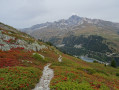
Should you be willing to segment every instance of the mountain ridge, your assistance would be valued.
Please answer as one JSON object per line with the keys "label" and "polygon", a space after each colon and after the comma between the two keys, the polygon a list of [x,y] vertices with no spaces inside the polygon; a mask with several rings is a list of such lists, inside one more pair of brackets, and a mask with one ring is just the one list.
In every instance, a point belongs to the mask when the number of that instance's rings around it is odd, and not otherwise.
{"label": "mountain ridge", "polygon": [[[106,21],[98,19],[90,19],[81,17],[74,15],[70,17],[68,18],[70,19],[62,19],[58,21],[53,22],[49,22],[41,24],[39,24],[35,25],[30,28],[22,29],[22,31],[27,33],[31,35],[32,37],[33,35],[36,39],[40,39],[44,40],[46,39],[42,39],[45,38],[47,39],[45,40],[48,41],[48,38],[50,38],[53,36],[57,36],[67,34],[70,30],[73,34],[74,32],[74,30],[87,27],[89,26],[93,26],[97,28],[100,28],[101,30],[104,29],[106,30],[116,32],[114,33],[119,33],[119,23],[115,23],[108,21]],[[49,34],[48,36],[50,37],[47,38],[45,37],[44,36],[44,35],[45,33],[46,35]],[[38,34],[40,31],[43,35],[39,34],[39,37]],[[50,36],[50,35],[51,34],[55,34],[53,35]]]}
{"label": "mountain ridge", "polygon": [[[36,25],[34,25],[31,27],[30,28],[24,28],[24,29],[21,29],[23,31],[31,29],[34,30],[40,28],[40,27],[48,26],[54,24],[62,23],[62,24],[65,23],[64,25],[66,24],[67,25],[69,24],[69,25],[78,25],[79,22],[80,24],[83,23],[83,21],[88,21],[88,23],[93,23],[93,24],[96,24],[99,23],[100,21],[104,21],[109,23],[114,23],[114,24],[117,24],[117,27],[118,27],[119,23],[116,22],[106,21],[101,19],[90,19],[90,18],[80,17],[76,15],[72,15],[71,17],[68,18],[68,19],[61,19],[57,21],[54,21],[54,22],[46,22],[46,23],[36,24]],[[66,23],[65,23],[66,22]]]}

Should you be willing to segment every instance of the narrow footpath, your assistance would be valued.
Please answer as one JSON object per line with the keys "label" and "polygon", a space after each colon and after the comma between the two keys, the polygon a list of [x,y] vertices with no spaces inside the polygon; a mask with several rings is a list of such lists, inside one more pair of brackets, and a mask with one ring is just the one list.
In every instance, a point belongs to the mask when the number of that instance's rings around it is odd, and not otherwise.
{"label": "narrow footpath", "polygon": [[[53,69],[50,69],[49,67],[51,64],[52,63],[48,64],[44,67],[43,74],[38,84],[36,84],[35,88],[32,90],[50,90],[49,86],[50,84],[51,79],[54,77],[54,73]],[[62,56],[60,54],[58,60],[60,62],[62,62]]]}
{"label": "narrow footpath", "polygon": [[62,62],[62,56],[60,54],[58,60],[60,62]]}
{"label": "narrow footpath", "polygon": [[49,86],[50,84],[50,82],[54,75],[54,71],[48,67],[52,64],[47,64],[44,68],[42,77],[41,78],[39,82],[33,90],[50,90]]}

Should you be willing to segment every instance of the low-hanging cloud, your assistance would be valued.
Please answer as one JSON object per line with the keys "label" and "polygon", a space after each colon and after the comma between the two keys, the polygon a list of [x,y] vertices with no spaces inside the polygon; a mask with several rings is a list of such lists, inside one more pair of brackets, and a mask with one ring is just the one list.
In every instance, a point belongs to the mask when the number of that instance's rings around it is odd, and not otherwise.
{"label": "low-hanging cloud", "polygon": [[115,22],[119,22],[119,11],[118,13],[119,7],[119,0],[0,0],[0,22],[2,22],[9,25],[13,26],[17,28],[22,28],[31,26],[35,24],[43,23],[49,21],[53,21],[58,20],[63,18],[66,19],[72,15],[74,13],[75,13],[82,17],[94,18],[107,20]]}

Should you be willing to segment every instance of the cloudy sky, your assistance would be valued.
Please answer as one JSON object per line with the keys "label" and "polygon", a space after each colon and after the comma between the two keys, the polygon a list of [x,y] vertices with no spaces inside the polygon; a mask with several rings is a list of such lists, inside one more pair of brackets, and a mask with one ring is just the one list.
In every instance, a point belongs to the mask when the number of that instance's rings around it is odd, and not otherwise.
{"label": "cloudy sky", "polygon": [[61,19],[66,19],[72,15],[72,14],[76,14],[82,17],[94,18],[106,20],[115,22],[119,22],[119,0],[0,0],[0,22],[2,22],[9,25],[13,26],[17,28],[22,28],[29,27],[33,25],[43,23],[48,21],[50,22],[55,21]]}

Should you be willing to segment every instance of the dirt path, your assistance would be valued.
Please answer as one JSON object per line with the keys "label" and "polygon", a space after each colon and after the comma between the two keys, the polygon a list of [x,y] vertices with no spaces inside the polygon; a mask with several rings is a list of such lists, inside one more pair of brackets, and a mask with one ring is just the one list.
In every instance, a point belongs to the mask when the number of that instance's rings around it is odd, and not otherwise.
{"label": "dirt path", "polygon": [[54,75],[54,71],[48,67],[52,64],[47,64],[44,68],[42,77],[41,78],[39,82],[33,90],[50,90],[49,86],[50,84],[50,82]]}
{"label": "dirt path", "polygon": [[62,56],[60,55],[58,59],[59,62],[62,62]]}

